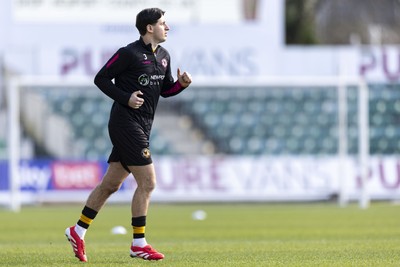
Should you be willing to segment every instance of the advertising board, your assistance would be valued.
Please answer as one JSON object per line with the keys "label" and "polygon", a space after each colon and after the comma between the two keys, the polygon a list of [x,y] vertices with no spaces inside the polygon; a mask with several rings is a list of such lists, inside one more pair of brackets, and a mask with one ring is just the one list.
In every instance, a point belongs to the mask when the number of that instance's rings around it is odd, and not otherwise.
{"label": "advertising board", "polygon": [[[361,183],[356,159],[346,159],[344,167],[337,158],[288,157],[161,157],[156,159],[157,187],[153,194],[153,200],[161,202],[220,201],[304,201],[335,199],[339,194],[341,178],[345,177],[347,189],[350,199],[356,199],[360,193]],[[21,192],[25,201],[32,202],[40,201],[47,202],[81,202],[85,201],[90,191],[100,182],[101,178],[107,167],[107,162],[61,162],[49,160],[22,161],[20,166]],[[370,160],[368,183],[368,191],[372,199],[400,199],[400,160],[396,157],[374,158]],[[129,203],[137,183],[130,174],[120,189],[109,201],[120,201]],[[9,182],[3,176],[0,181],[0,199],[5,198]],[[6,172],[7,166],[3,161],[0,165],[0,173]]]}

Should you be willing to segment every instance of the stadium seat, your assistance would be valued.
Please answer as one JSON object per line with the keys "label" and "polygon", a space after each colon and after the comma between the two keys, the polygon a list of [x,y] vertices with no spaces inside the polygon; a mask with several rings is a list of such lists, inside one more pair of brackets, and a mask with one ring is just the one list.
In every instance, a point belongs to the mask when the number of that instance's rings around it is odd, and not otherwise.
{"label": "stadium seat", "polygon": [[[228,154],[270,155],[291,154],[295,155],[314,154],[330,155],[338,152],[338,114],[337,91],[327,87],[309,87],[305,86],[283,87],[261,86],[252,88],[242,87],[205,87],[198,90],[189,90],[175,98],[168,108],[176,110],[189,117],[193,126],[202,132],[205,138],[212,142],[217,153]],[[68,92],[56,93],[51,90],[44,90],[53,112],[65,118],[73,128],[75,138],[87,144],[83,147],[87,157],[96,158],[107,157],[111,146],[108,141],[107,123],[112,101],[100,94],[88,94],[80,92]],[[400,130],[398,126],[400,122],[400,86],[396,84],[369,84],[369,91],[370,154],[400,154]],[[353,154],[358,152],[358,92],[356,87],[348,87],[347,94],[348,152]],[[151,139],[152,150],[157,154],[174,153],[173,144],[168,144],[154,128]]]}

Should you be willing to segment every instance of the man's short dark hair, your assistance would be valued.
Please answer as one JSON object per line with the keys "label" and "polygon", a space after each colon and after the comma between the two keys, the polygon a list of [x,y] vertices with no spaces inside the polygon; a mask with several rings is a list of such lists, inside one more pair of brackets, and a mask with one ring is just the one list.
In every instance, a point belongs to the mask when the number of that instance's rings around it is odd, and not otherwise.
{"label": "man's short dark hair", "polygon": [[142,36],[146,34],[147,30],[147,25],[151,24],[151,25],[155,24],[164,14],[166,12],[158,8],[147,8],[138,13],[136,17],[136,27]]}

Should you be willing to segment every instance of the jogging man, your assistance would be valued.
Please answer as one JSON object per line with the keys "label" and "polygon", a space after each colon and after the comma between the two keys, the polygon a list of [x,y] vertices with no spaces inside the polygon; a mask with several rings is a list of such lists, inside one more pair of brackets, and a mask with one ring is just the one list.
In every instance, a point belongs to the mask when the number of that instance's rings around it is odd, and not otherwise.
{"label": "jogging man", "polygon": [[137,183],[137,187],[133,195],[131,206],[133,235],[130,251],[131,257],[138,257],[147,260],[162,260],[164,256],[147,243],[145,237],[146,218],[151,194],[156,184],[156,176],[149,148],[149,137],[160,94],[163,97],[175,96],[189,86],[192,80],[190,74],[186,72],[181,73],[179,67],[177,71],[177,81],[174,81],[171,71],[169,52],[158,44],[167,40],[167,34],[169,30],[164,17],[165,12],[157,8],[148,8],[138,13],[136,19],[136,26],[140,34],[139,40],[119,49],[108,61],[98,73],[94,81],[100,90],[114,100],[109,119],[109,133],[113,148],[108,160],[109,166],[102,180],[89,196],[79,219],[75,225],[66,229],[65,234],[70,242],[76,257],[83,262],[87,261],[84,238],[88,228],[109,197],[118,190],[128,175],[132,173]]}

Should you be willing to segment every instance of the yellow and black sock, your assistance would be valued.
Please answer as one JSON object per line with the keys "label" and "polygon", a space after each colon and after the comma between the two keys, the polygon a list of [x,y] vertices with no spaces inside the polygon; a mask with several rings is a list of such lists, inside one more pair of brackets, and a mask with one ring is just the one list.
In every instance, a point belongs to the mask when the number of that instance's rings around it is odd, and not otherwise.
{"label": "yellow and black sock", "polygon": [[96,216],[98,212],[86,206],[85,206],[82,211],[82,213],[79,220],[78,219],[77,225],[81,226],[83,228],[88,229],[88,228]]}
{"label": "yellow and black sock", "polygon": [[144,238],[145,236],[146,217],[147,216],[141,216],[139,217],[132,217],[132,218],[133,238],[136,239],[140,238]]}

